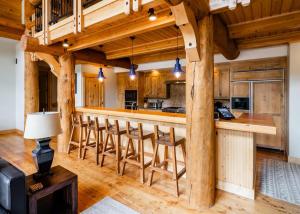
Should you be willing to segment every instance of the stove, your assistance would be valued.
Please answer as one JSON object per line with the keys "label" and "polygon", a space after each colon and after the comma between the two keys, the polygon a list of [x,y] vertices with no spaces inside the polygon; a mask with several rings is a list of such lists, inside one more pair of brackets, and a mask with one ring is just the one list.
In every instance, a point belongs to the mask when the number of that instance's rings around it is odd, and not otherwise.
{"label": "stove", "polygon": [[186,112],[184,107],[165,107],[167,108],[163,108],[162,111],[163,112],[178,113],[186,113]]}

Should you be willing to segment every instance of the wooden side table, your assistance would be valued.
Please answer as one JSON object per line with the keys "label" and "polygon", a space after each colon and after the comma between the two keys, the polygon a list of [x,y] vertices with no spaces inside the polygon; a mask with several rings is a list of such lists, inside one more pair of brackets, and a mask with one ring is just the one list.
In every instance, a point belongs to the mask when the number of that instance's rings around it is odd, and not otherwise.
{"label": "wooden side table", "polygon": [[[77,175],[69,171],[61,166],[56,166],[50,169],[53,175],[42,178],[37,181],[33,179],[33,174],[26,177],[27,194],[28,200],[28,204],[29,214],[33,214],[44,213],[42,214],[51,213],[67,213],[78,214],[78,186]],[[39,182],[43,184],[43,189],[37,191],[33,193],[29,190],[29,186],[30,186]]]}

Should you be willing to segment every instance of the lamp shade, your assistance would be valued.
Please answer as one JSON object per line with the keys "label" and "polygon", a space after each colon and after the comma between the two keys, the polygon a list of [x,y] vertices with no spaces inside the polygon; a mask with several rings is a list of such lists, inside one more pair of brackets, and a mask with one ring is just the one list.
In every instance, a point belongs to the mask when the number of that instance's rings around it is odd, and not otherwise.
{"label": "lamp shade", "polygon": [[47,138],[59,135],[62,131],[61,129],[59,113],[57,112],[35,112],[37,113],[33,113],[27,114],[26,125],[24,134],[24,138],[27,139],[40,139]]}
{"label": "lamp shade", "polygon": [[98,76],[98,80],[102,82],[104,81],[105,77],[103,73],[103,69],[101,67],[99,70]]}
{"label": "lamp shade", "polygon": [[176,77],[179,78],[183,72],[182,67],[181,69],[181,65],[179,59],[180,58],[176,58],[176,61],[173,72]]}
{"label": "lamp shade", "polygon": [[135,67],[135,66],[136,65],[132,64],[130,66],[129,76],[131,80],[134,80],[136,76]]}

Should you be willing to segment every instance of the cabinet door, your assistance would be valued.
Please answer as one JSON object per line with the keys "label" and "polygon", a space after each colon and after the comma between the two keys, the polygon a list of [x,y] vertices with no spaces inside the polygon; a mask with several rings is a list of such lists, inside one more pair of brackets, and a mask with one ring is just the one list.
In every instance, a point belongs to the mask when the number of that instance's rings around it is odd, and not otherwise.
{"label": "cabinet door", "polygon": [[254,113],[263,114],[271,114],[273,117],[273,121],[277,129],[277,133],[276,136],[270,135],[256,134],[255,137],[256,144],[259,146],[278,149],[284,149],[284,107],[283,108],[284,101],[283,97],[284,93],[283,83],[281,80],[276,82],[271,82],[253,83],[253,107]]}
{"label": "cabinet door", "polygon": [[145,84],[144,93],[144,97],[150,97],[151,95],[151,91],[152,91],[151,89],[152,85],[151,80],[151,76],[147,75],[145,75]]}
{"label": "cabinet door", "polygon": [[152,76],[151,79],[151,96],[149,97],[156,98],[157,98],[158,92],[158,88],[159,76]]}
{"label": "cabinet door", "polygon": [[219,98],[220,96],[220,92],[219,94],[220,90],[220,74],[219,69],[215,68],[214,71],[214,98]]}
{"label": "cabinet door", "polygon": [[229,69],[225,68],[225,69],[220,70],[219,77],[219,96],[222,98],[229,98],[230,96],[230,76]]}
{"label": "cabinet door", "polygon": [[162,73],[157,79],[157,98],[165,98],[167,97],[166,92],[166,85],[165,83],[166,79],[166,75]]}
{"label": "cabinet door", "polygon": [[250,93],[249,94],[250,90],[250,83],[244,82],[231,82],[231,96],[234,97],[249,97]]}
{"label": "cabinet door", "polygon": [[103,84],[99,82],[97,78],[86,77],[85,80],[85,106],[90,107],[98,107],[102,106],[103,102]]}

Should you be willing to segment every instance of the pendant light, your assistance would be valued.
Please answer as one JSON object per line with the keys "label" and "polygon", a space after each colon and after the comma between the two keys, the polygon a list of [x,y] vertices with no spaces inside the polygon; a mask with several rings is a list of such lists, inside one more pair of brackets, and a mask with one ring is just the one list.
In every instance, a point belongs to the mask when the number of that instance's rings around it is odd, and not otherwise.
{"label": "pendant light", "polygon": [[174,68],[173,73],[177,79],[182,75],[183,71],[181,67],[180,60],[178,56],[178,48],[179,44],[178,46],[179,35],[178,30],[178,26],[176,26],[177,30],[177,55],[176,62]]}
{"label": "pendant light", "polygon": [[157,18],[156,14],[155,16],[155,12],[154,8],[150,8],[148,11],[148,16],[150,21],[155,21]]}
{"label": "pendant light", "polygon": [[62,45],[64,48],[68,48],[69,46],[68,40],[66,39],[65,39],[62,44]]}
{"label": "pendant light", "polygon": [[101,67],[99,70],[98,76],[98,80],[101,82],[103,82],[105,78],[104,73],[103,75],[103,70]]}
{"label": "pendant light", "polygon": [[129,38],[132,40],[132,51],[131,62],[129,76],[131,80],[134,80],[136,76],[135,66],[133,62],[133,42],[135,38],[133,35],[132,37]]}

